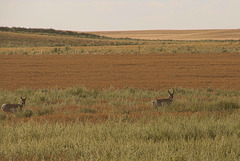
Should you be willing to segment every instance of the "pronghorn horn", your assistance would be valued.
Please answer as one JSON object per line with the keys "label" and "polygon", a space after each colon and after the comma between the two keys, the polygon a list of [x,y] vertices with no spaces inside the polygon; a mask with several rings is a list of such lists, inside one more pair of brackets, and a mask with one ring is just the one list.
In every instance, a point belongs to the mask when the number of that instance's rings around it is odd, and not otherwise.
{"label": "pronghorn horn", "polygon": [[168,92],[171,96],[171,93],[168,89]]}

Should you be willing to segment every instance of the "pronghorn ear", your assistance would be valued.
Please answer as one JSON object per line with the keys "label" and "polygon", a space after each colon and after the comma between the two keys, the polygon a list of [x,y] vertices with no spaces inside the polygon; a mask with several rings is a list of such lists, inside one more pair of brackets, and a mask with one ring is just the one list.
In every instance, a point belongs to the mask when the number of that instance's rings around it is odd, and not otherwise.
{"label": "pronghorn ear", "polygon": [[24,99],[22,97],[21,95],[21,99]]}

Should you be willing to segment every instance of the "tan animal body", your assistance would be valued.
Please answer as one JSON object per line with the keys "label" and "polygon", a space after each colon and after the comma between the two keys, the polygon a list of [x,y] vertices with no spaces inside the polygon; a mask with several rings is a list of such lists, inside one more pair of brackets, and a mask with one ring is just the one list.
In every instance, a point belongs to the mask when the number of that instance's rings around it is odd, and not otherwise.
{"label": "tan animal body", "polygon": [[27,98],[22,98],[21,96],[21,104],[3,104],[2,106],[2,110],[5,112],[12,112],[12,113],[17,111],[17,109],[20,109],[22,112],[22,109],[25,104]]}
{"label": "tan animal body", "polygon": [[174,88],[172,94],[168,89],[169,96],[170,94],[169,98],[162,98],[153,100],[152,103],[153,107],[161,107],[168,104],[171,104],[173,100],[174,94]]}

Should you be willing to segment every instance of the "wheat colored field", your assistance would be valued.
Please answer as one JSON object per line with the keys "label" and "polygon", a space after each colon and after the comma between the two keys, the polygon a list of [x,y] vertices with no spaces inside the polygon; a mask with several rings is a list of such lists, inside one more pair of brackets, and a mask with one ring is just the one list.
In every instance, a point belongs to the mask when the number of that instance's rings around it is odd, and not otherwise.
{"label": "wheat colored field", "polygon": [[208,54],[130,54],[124,55],[120,54],[112,55],[28,55],[0,55],[0,67],[1,89],[12,90],[23,88],[52,88],[56,87],[60,88],[64,88],[76,86],[84,86],[91,89],[108,87],[112,86],[122,88],[128,86],[141,89],[149,89],[153,90],[168,89],[177,86],[177,87],[196,88],[208,88],[206,87],[229,89],[240,89],[240,55],[237,53],[212,53]]}
{"label": "wheat colored field", "polygon": [[240,36],[240,29],[214,29],[210,30],[152,30],[132,31],[115,31],[95,32],[91,32],[98,35],[109,36],[109,37],[122,38],[128,37],[129,38],[140,39],[157,40],[155,39],[164,40],[239,40]]}

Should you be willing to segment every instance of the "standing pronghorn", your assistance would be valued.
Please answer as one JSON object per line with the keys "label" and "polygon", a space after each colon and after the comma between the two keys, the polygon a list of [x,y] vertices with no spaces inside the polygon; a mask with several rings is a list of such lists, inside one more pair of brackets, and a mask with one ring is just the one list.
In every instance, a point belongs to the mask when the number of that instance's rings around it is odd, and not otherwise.
{"label": "standing pronghorn", "polygon": [[26,98],[22,98],[21,96],[21,104],[3,104],[2,106],[2,110],[5,112],[16,112],[19,107],[22,112],[22,109],[25,104],[27,97]]}
{"label": "standing pronghorn", "polygon": [[152,103],[153,107],[160,107],[165,105],[166,104],[171,104],[173,100],[174,92],[174,88],[172,94],[168,89],[169,96],[170,94],[169,98],[162,98],[153,100]]}

